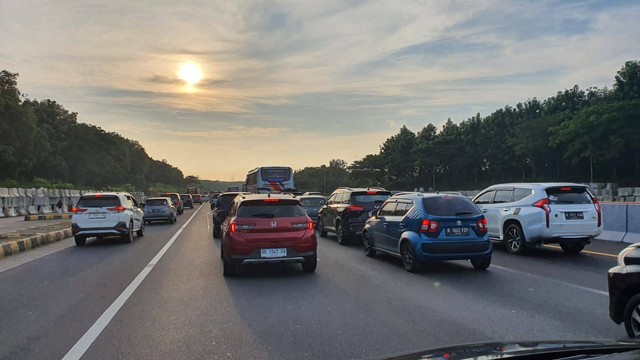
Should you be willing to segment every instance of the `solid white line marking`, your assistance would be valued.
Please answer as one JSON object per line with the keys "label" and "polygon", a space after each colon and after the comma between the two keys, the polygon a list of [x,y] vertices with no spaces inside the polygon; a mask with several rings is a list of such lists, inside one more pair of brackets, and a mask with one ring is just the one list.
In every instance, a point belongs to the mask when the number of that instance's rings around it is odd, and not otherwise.
{"label": "solid white line marking", "polygon": [[508,268],[497,265],[490,265],[490,269],[494,268],[514,273],[526,276],[528,276],[543,280],[549,281],[565,286],[586,291],[597,294],[607,296],[609,295],[608,292],[587,287],[550,278],[521,271]]}
{"label": "solid white line marking", "polygon": [[173,236],[149,263],[128,286],[100,317],[93,325],[78,341],[63,358],[63,360],[73,360],[80,359],[121,308],[157,263],[163,256],[194,217],[200,209],[200,206],[177,232]]}

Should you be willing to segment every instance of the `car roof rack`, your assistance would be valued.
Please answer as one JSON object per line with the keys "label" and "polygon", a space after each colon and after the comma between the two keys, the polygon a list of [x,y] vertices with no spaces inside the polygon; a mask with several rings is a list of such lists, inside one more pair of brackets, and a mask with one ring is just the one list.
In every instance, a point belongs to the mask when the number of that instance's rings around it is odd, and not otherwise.
{"label": "car roof rack", "polygon": [[434,193],[438,194],[453,195],[458,195],[462,196],[463,195],[459,192],[449,191],[437,191]]}
{"label": "car roof rack", "polygon": [[393,194],[392,197],[394,196],[403,195],[415,195],[424,196],[424,193],[422,192],[411,191],[407,191],[405,192],[401,192]]}

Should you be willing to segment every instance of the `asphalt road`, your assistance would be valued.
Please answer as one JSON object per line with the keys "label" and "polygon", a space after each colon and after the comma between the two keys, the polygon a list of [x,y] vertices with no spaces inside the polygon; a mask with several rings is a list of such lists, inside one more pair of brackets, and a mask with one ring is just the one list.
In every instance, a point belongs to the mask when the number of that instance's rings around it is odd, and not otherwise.
{"label": "asphalt road", "polygon": [[[55,251],[0,272],[0,359],[52,359],[74,354],[86,359],[322,359],[363,358],[455,344],[503,340],[570,339],[609,339],[625,337],[624,329],[609,320],[606,280],[606,270],[615,264],[615,257],[596,254],[565,255],[558,249],[542,249],[525,256],[513,256],[497,246],[492,265],[487,272],[477,272],[465,261],[431,264],[420,274],[405,273],[398,259],[382,256],[373,259],[365,257],[360,246],[339,246],[333,237],[319,239],[319,264],[315,274],[304,274],[298,264],[282,266],[258,266],[246,269],[239,278],[224,279],[219,255],[220,241],[212,239],[209,207],[206,203],[201,209],[186,210],[175,225],[149,225],[145,236],[129,244],[106,239],[89,241],[85,247],[62,246]],[[623,245],[597,242],[586,250],[616,254]],[[133,292],[125,291],[132,282],[139,285]],[[157,255],[164,247],[166,252],[159,260]]]}

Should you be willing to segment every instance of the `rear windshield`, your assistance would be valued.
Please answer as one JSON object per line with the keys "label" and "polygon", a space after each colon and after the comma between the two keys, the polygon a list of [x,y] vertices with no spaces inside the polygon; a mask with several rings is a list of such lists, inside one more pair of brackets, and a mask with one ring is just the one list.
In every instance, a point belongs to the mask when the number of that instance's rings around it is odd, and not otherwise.
{"label": "rear windshield", "polygon": [[548,198],[550,204],[590,204],[593,202],[590,195],[585,187],[554,187],[552,188],[547,188],[546,191]]}
{"label": "rear windshield", "polygon": [[262,200],[257,200],[255,201],[250,201],[242,202],[238,209],[237,217],[242,218],[273,218],[296,217],[305,217],[306,213],[298,201],[282,200],[271,202],[266,202]]}
{"label": "rear windshield", "polygon": [[161,195],[164,197],[168,197],[172,199],[172,201],[180,200],[179,199],[179,198],[176,194],[172,194],[169,193]]}
{"label": "rear windshield", "polygon": [[167,205],[167,200],[165,199],[147,199],[146,204],[146,206],[158,206]]}
{"label": "rear windshield", "polygon": [[352,192],[352,202],[362,204],[384,203],[390,196],[390,192],[379,191],[375,192]]}
{"label": "rear windshield", "polygon": [[300,201],[304,207],[318,207],[322,206],[326,202],[324,198],[301,198]]}
{"label": "rear windshield", "polygon": [[438,216],[473,216],[481,214],[479,208],[468,199],[460,196],[436,196],[432,197],[423,198],[423,204],[426,212],[431,215]]}
{"label": "rear windshield", "polygon": [[112,195],[110,196],[98,196],[100,197],[92,196],[84,196],[80,198],[77,204],[77,207],[86,208],[109,207],[116,207],[121,205],[118,197]]}
{"label": "rear windshield", "polygon": [[193,198],[189,195],[181,195],[182,200],[190,200]]}
{"label": "rear windshield", "polygon": [[228,195],[223,195],[218,197],[217,206],[219,209],[224,210],[229,210],[230,207],[237,194],[230,194]]}

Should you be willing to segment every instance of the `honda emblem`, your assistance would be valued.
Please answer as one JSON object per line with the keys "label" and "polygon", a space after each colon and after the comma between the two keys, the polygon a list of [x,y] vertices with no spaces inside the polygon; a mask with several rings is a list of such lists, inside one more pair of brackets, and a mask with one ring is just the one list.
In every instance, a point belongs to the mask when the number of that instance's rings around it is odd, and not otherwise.
{"label": "honda emblem", "polygon": [[277,222],[275,221],[273,221],[270,223],[272,228],[278,227],[277,226]]}

